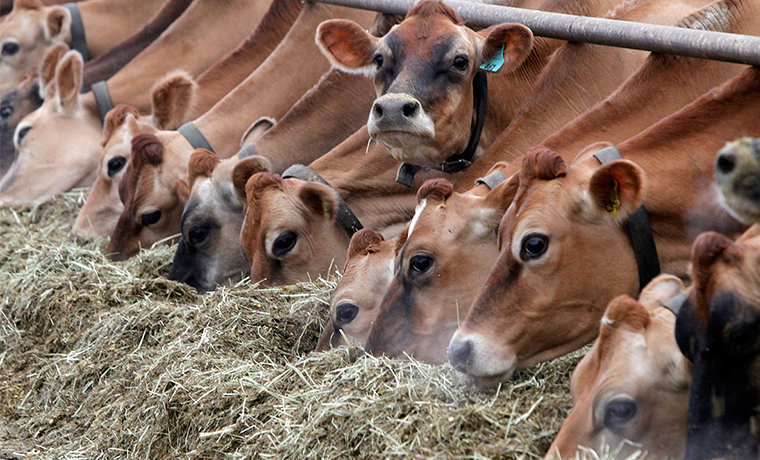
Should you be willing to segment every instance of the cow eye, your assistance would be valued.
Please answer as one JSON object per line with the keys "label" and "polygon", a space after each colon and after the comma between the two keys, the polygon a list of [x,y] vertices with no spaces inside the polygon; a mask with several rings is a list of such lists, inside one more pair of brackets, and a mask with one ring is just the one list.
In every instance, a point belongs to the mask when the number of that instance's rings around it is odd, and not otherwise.
{"label": "cow eye", "polygon": [[609,428],[613,429],[622,427],[632,420],[637,413],[637,407],[636,402],[626,397],[611,400],[606,406],[604,416],[604,425]]}
{"label": "cow eye", "polygon": [[378,68],[382,67],[384,60],[383,56],[380,54],[376,54],[373,58],[373,60],[376,64]]}
{"label": "cow eye", "polygon": [[356,317],[359,310],[358,306],[351,303],[346,302],[339,304],[336,308],[335,317],[335,321],[338,326],[344,326],[349,323],[353,321]]}
{"label": "cow eye", "polygon": [[31,126],[27,126],[25,127],[20,129],[18,132],[17,142],[19,146],[20,146],[23,139],[29,132],[32,128]]}
{"label": "cow eye", "polygon": [[548,247],[549,242],[549,238],[545,235],[538,233],[530,233],[523,238],[520,254],[521,259],[525,261],[535,259],[544,254]]}
{"label": "cow eye", "polygon": [[430,270],[433,264],[433,258],[426,254],[418,254],[413,256],[410,260],[409,265],[409,273],[412,277],[420,275],[425,273]]}
{"label": "cow eye", "polygon": [[109,160],[107,167],[108,171],[107,173],[109,177],[112,177],[118,173],[123,168],[127,161],[126,157],[122,156],[116,156]]}
{"label": "cow eye", "polygon": [[466,71],[468,67],[469,63],[469,61],[468,57],[464,55],[460,55],[455,57],[453,62],[452,67],[460,71]]}
{"label": "cow eye", "polygon": [[188,233],[188,242],[192,245],[197,245],[203,242],[207,237],[209,233],[209,229],[205,225],[200,227],[195,227],[191,229]]}
{"label": "cow eye", "polygon": [[293,249],[297,242],[298,237],[295,233],[289,230],[285,230],[274,240],[272,251],[275,257],[282,257]]}
{"label": "cow eye", "polygon": [[10,117],[13,114],[14,110],[12,107],[8,106],[3,106],[5,107],[0,108],[0,116],[2,119],[6,119]]}
{"label": "cow eye", "polygon": [[161,216],[161,210],[151,212],[142,214],[141,218],[141,222],[143,226],[148,226],[152,225],[156,223],[160,220]]}
{"label": "cow eye", "polygon": [[2,55],[5,56],[10,56],[14,55],[19,52],[20,47],[18,43],[14,42],[7,42],[3,44],[2,49]]}

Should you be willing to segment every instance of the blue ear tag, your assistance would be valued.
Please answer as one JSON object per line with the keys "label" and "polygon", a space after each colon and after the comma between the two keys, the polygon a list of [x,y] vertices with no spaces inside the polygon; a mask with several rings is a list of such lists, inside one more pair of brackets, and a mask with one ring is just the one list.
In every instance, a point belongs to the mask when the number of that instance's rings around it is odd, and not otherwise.
{"label": "blue ear tag", "polygon": [[502,45],[491,60],[491,61],[484,63],[479,68],[490,72],[496,72],[503,66],[505,62],[504,55],[505,45]]}

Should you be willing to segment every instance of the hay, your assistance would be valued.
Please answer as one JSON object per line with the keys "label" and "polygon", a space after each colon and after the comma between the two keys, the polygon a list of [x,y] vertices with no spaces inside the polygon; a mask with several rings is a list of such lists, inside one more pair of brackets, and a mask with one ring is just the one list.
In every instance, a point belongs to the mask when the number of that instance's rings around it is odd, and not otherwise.
{"label": "hay", "polygon": [[84,196],[75,191],[40,205],[0,209],[0,458],[398,458],[403,457],[530,458],[543,456],[570,407],[569,376],[581,353],[520,373],[512,383],[491,391],[475,391],[451,366],[433,367],[416,362],[367,357],[351,360],[346,349],[312,354],[326,317],[328,301],[334,278],[282,289],[257,289],[246,282],[202,296],[186,286],[164,279],[174,250],[166,247],[152,249],[125,263],[110,263],[101,256],[105,241],[87,241],[67,235]]}

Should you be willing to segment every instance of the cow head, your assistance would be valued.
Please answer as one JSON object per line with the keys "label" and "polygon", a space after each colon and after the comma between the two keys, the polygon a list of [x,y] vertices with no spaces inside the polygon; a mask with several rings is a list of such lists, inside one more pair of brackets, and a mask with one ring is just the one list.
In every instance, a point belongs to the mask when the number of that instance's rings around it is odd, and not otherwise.
{"label": "cow head", "polygon": [[480,66],[502,56],[503,51],[504,64],[499,72],[509,72],[520,65],[532,49],[532,34],[528,28],[517,24],[501,24],[476,32],[464,26],[463,21],[455,11],[441,2],[425,0],[411,8],[405,20],[382,38],[375,37],[353,22],[345,20],[332,20],[322,23],[317,31],[317,42],[333,65],[346,71],[373,74],[378,97],[371,110],[367,126],[371,137],[387,146],[392,156],[401,161],[430,166],[438,164],[453,155],[461,153],[467,145],[474,117],[473,79]]}
{"label": "cow head", "polygon": [[446,349],[452,335],[466,316],[473,299],[479,290],[498,254],[496,233],[500,220],[513,198],[517,182],[502,183],[485,196],[454,193],[452,184],[444,179],[432,179],[423,184],[417,195],[419,204],[415,215],[409,227],[409,235],[397,261],[398,265],[393,280],[381,305],[367,342],[367,350],[373,353],[397,357],[408,355],[430,363],[442,363],[446,361]]}
{"label": "cow head", "polygon": [[[86,116],[87,111],[82,105],[79,92],[82,82],[83,60],[78,52],[68,51],[56,65],[54,81],[42,106],[25,117],[17,126],[14,136],[16,159],[0,185],[0,202],[23,202],[47,197],[76,187],[90,186],[94,180],[100,151],[97,140],[100,136],[100,121]],[[63,142],[68,148],[61,148]]]}
{"label": "cow head", "polygon": [[196,86],[189,74],[178,72],[169,75],[156,84],[151,91],[151,96],[153,112],[152,117],[140,117],[136,108],[120,104],[108,113],[104,122],[101,158],[96,180],[76,221],[72,231],[79,234],[92,234],[102,236],[111,235],[124,208],[119,195],[119,184],[128,163],[131,153],[131,139],[139,134],[156,134],[161,129],[175,129],[180,121],[185,118],[195,93]]}
{"label": "cow head", "polygon": [[692,245],[692,267],[693,287],[678,316],[675,333],[680,350],[694,363],[692,374],[692,388],[689,404],[689,428],[686,458],[758,458],[758,422],[756,408],[760,402],[760,279],[760,227],[754,226],[735,242],[720,234],[711,231],[700,235]]}
{"label": "cow head", "polygon": [[[265,284],[278,285],[306,281],[321,274],[326,275],[331,268],[340,267],[344,262],[342,255],[335,258],[333,254],[341,254],[349,242],[349,237],[341,227],[335,224],[338,207],[337,192],[326,185],[294,179],[283,179],[278,175],[270,173],[256,173],[245,182],[244,190],[248,205],[240,238],[243,254],[251,264],[251,281],[265,280]],[[236,182],[236,188],[240,188],[241,183]]]}
{"label": "cow head", "polygon": [[186,171],[186,162],[183,158],[165,154],[164,145],[157,135],[149,134],[139,134],[132,139],[130,160],[119,184],[119,194],[124,207],[112,235],[107,251],[110,260],[124,260],[137,254],[141,247],[148,247],[160,241],[168,242],[176,239],[180,230],[180,218],[184,205],[189,197],[189,190],[181,179]]}
{"label": "cow head", "polygon": [[0,93],[4,93],[10,90],[21,81],[24,75],[38,66],[45,52],[50,46],[70,39],[71,14],[63,6],[44,6],[40,0],[15,0],[12,12],[0,24]]}
{"label": "cow head", "polygon": [[747,224],[760,223],[760,140],[748,138],[744,138],[729,143],[717,154],[715,166],[715,176],[719,194],[725,207],[734,217]]}
{"label": "cow head", "polygon": [[24,117],[38,108],[42,105],[43,100],[40,96],[39,85],[37,75],[32,73],[26,76],[17,86],[0,97],[0,178],[6,173],[16,159],[16,152],[13,142],[16,126]]}
{"label": "cow head", "polygon": [[593,339],[597,331],[596,326],[608,302],[617,295],[625,293],[634,294],[638,291],[638,274],[635,258],[628,237],[621,224],[642,202],[644,174],[640,167],[627,160],[614,161],[601,166],[592,155],[581,155],[569,169],[557,153],[541,149],[525,157],[519,177],[519,187],[514,201],[502,219],[499,230],[500,254],[462,325],[452,339],[449,348],[450,360],[457,369],[473,377],[476,384],[489,385],[510,377],[513,371],[573,351]]}
{"label": "cow head", "polygon": [[[381,301],[391,281],[393,275],[395,258],[406,239],[407,234],[406,229],[390,240],[385,240],[381,234],[369,229],[364,229],[354,234],[350,241],[346,264],[341,278],[332,294],[330,304],[330,318],[317,346],[317,351],[344,345],[364,346],[377,313]],[[351,342],[346,343],[344,336]]]}
{"label": "cow head", "polygon": [[682,458],[685,446],[688,399],[691,375],[691,365],[680,353],[673,333],[676,316],[662,305],[685,290],[681,280],[670,275],[660,275],[647,285],[637,301],[625,295],[617,297],[608,305],[599,330],[599,338],[574,371],[571,383],[574,405],[547,454],[547,458],[574,458],[582,446],[593,450],[602,458],[605,447],[618,452],[617,458],[626,458],[640,449],[657,458]]}
{"label": "cow head", "polygon": [[258,172],[267,171],[267,162],[262,158],[253,156],[242,160],[236,157],[220,161],[211,151],[197,150],[192,154],[188,167],[187,187],[191,192],[181,218],[181,236],[168,278],[186,283],[202,292],[213,290],[218,285],[224,285],[238,281],[249,274],[250,264],[242,257],[239,239],[244,217],[245,195],[238,194],[234,182],[245,183],[248,177]]}

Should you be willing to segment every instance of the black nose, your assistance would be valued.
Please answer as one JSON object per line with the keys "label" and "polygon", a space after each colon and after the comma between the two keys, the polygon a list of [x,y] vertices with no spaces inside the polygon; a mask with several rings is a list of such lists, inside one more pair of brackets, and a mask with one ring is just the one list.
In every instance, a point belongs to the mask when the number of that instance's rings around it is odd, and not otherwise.
{"label": "black nose", "polygon": [[470,340],[465,340],[461,341],[456,341],[450,344],[448,351],[448,356],[451,363],[457,370],[461,370],[470,358],[472,351],[472,346]]}
{"label": "black nose", "polygon": [[406,118],[412,118],[417,115],[421,106],[418,101],[410,101],[407,99],[388,99],[384,100],[379,100],[375,102],[372,109],[375,116],[379,121],[385,116],[394,118],[401,115]]}
{"label": "black nose", "polygon": [[734,153],[730,152],[722,152],[718,154],[716,161],[716,171],[724,175],[729,175],[733,173],[736,167],[738,161],[737,157]]}

